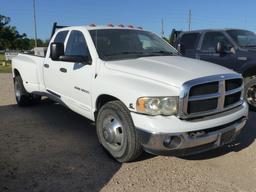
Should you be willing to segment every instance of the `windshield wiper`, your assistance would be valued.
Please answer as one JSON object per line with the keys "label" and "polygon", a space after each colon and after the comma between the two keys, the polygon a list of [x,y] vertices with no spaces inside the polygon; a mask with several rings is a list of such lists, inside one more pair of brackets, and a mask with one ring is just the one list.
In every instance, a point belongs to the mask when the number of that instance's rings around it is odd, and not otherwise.
{"label": "windshield wiper", "polygon": [[135,52],[126,51],[122,51],[124,52],[120,52],[108,54],[104,55],[106,56],[110,56],[123,55],[127,55],[131,54],[134,55],[132,54],[137,55],[143,54],[146,52],[139,52],[133,51]]}
{"label": "windshield wiper", "polygon": [[256,47],[256,45],[245,45],[247,46],[243,46],[246,47]]}
{"label": "windshield wiper", "polygon": [[166,51],[162,51],[148,52],[131,51],[125,51],[121,52],[118,52],[104,55],[105,59],[115,58],[118,57],[122,58],[126,57],[128,58],[132,57],[133,58],[145,57],[158,56],[164,56],[162,55],[166,56],[175,55],[175,53]]}
{"label": "windshield wiper", "polygon": [[173,52],[165,51],[155,51],[153,52],[148,52],[148,54],[156,55],[160,55],[158,54],[163,55],[174,55],[174,53]]}

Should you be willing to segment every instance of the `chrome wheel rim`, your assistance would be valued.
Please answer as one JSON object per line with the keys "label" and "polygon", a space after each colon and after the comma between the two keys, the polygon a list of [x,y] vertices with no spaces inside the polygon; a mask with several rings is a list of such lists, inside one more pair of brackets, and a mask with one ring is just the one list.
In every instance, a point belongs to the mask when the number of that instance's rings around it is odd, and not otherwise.
{"label": "chrome wheel rim", "polygon": [[102,134],[104,139],[109,147],[113,150],[120,150],[122,146],[124,139],[124,135],[123,126],[119,118],[114,116],[115,115],[109,115],[104,119],[103,124]]}
{"label": "chrome wheel rim", "polygon": [[246,95],[248,103],[253,106],[256,107],[256,84],[252,85],[252,86],[248,88]]}

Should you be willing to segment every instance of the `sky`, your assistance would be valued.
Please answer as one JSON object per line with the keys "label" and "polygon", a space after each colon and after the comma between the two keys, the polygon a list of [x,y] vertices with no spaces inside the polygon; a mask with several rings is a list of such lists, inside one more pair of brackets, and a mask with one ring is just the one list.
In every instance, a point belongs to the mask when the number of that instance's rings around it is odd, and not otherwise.
{"label": "sky", "polygon": [[[36,4],[37,36],[42,39],[49,39],[52,28],[53,22],[57,22],[61,25],[87,25],[93,23],[99,25],[103,25],[111,23],[116,24],[131,24],[135,26],[140,26],[147,30],[160,34],[161,30],[161,21],[163,18],[164,24],[164,30],[165,36],[169,36],[173,28],[180,30],[188,30],[188,14],[190,9],[192,12],[192,29],[215,28],[241,28],[250,30],[256,32],[256,0],[250,0],[175,0],[100,0],[35,0]],[[0,0],[0,15],[10,16],[11,20],[11,25],[16,26],[20,33],[25,33],[30,37],[34,37],[33,16],[33,11],[32,0]]]}

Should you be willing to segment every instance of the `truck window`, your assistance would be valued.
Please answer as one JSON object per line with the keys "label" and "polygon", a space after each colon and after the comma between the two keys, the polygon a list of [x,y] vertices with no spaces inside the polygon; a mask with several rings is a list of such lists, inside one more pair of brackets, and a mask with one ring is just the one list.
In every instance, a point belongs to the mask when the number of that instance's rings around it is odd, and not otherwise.
{"label": "truck window", "polygon": [[126,29],[99,29],[95,30],[90,30],[91,36],[100,58],[104,60],[110,60],[129,59],[142,57],[155,56],[165,56],[176,55],[177,51],[158,36],[150,32],[140,30]]}
{"label": "truck window", "polygon": [[226,47],[230,47],[231,48],[232,46],[229,41],[226,37],[222,32],[207,32],[204,37],[201,49],[205,51],[211,52],[215,52],[216,48],[218,42],[220,42],[224,43]]}
{"label": "truck window", "polygon": [[137,39],[138,37],[139,42],[139,46],[142,46],[142,50],[154,50],[158,48],[158,47],[162,45],[158,43],[160,42],[155,41],[151,41],[153,40],[147,35],[142,34],[138,34]]}
{"label": "truck window", "polygon": [[56,36],[54,40],[54,43],[63,43],[64,44],[66,36],[67,36],[68,32],[69,31],[62,31],[60,32],[56,35]]}
{"label": "truck window", "polygon": [[83,34],[80,31],[72,30],[68,40],[66,48],[65,55],[70,56],[88,56],[90,55],[89,52],[86,41]]}
{"label": "truck window", "polygon": [[242,30],[227,30],[227,32],[231,37],[239,46],[244,47],[256,47],[256,34],[250,31]]}
{"label": "truck window", "polygon": [[183,45],[186,50],[190,49],[194,49],[196,48],[196,44],[199,36],[199,33],[190,33],[182,35],[182,37],[180,39],[180,43],[183,44]]}
{"label": "truck window", "polygon": [[138,37],[140,41],[143,48],[143,49],[147,49],[151,47],[152,45],[150,38],[144,35],[140,35],[142,34],[138,35]]}

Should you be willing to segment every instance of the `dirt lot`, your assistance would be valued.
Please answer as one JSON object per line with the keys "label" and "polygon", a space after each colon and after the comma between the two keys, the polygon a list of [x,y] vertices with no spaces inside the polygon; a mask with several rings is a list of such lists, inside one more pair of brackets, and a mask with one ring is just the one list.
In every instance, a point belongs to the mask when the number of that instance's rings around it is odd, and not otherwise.
{"label": "dirt lot", "polygon": [[59,105],[45,100],[39,105],[27,108],[18,108],[14,101],[11,74],[0,74],[0,191],[50,191],[54,192],[61,191],[139,191],[221,191],[252,191],[256,192],[256,127],[255,123],[256,113],[250,113],[250,119],[237,141],[228,147],[195,156],[185,158],[154,156],[145,154],[139,161],[127,164],[119,164],[106,154],[97,141],[94,124],[86,119]]}

